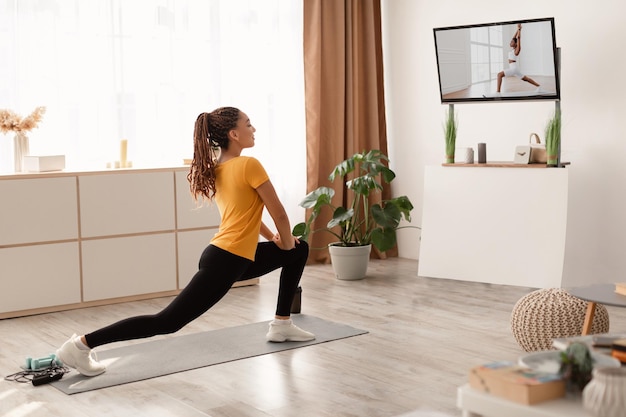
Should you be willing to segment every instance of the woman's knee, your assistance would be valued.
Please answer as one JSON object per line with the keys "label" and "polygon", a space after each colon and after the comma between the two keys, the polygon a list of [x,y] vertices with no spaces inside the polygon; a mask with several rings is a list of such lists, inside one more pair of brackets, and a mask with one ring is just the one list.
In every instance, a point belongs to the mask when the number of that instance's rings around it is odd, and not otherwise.
{"label": "woman's knee", "polygon": [[174,333],[178,331],[191,321],[186,319],[172,317],[169,315],[161,315],[157,314],[154,318],[155,320],[155,324],[156,334],[160,334],[162,335]]}
{"label": "woman's knee", "polygon": [[309,245],[307,241],[301,240],[296,244],[296,248],[308,254],[309,250]]}
{"label": "woman's knee", "polygon": [[309,250],[309,246],[308,242],[301,240],[300,242],[296,244],[295,250],[298,251],[299,257],[303,258],[306,260],[308,258]]}

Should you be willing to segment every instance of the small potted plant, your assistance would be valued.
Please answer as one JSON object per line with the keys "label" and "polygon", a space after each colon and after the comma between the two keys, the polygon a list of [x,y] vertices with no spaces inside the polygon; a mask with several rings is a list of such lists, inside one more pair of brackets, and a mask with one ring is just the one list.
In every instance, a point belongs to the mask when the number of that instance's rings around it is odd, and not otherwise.
{"label": "small potted plant", "polygon": [[445,121],[443,125],[445,141],[446,163],[455,163],[456,139],[458,124],[458,120],[455,113],[453,105],[450,105],[446,113],[446,117]]}
{"label": "small potted plant", "polygon": [[588,346],[580,342],[574,342],[567,347],[564,351],[560,352],[560,366],[559,373],[563,378],[569,391],[580,393],[592,379],[593,361]]}
{"label": "small potted plant", "polygon": [[560,154],[561,132],[561,113],[560,109],[556,109],[552,118],[547,123],[545,131],[546,143],[547,165],[550,166],[558,166]]}
{"label": "small potted plant", "polygon": [[[379,150],[371,150],[367,152],[357,153],[335,166],[328,178],[331,182],[340,177],[350,198],[346,206],[334,206],[333,199],[335,192],[332,188],[322,186],[308,194],[300,203],[301,207],[311,210],[308,219],[293,228],[293,234],[306,241],[312,232],[325,231],[335,236],[339,240],[329,245],[331,260],[338,279],[359,279],[364,277],[372,245],[382,253],[396,246],[397,241],[396,232],[400,228],[413,226],[400,226],[401,219],[411,222],[410,213],[414,206],[406,195],[375,203],[370,205],[369,196],[383,189],[382,182],[391,183],[397,175],[387,166],[388,157]],[[337,254],[342,248],[361,252],[361,264],[354,273],[341,266]],[[314,230],[310,229],[313,223],[323,209],[332,210],[332,217],[325,227]]]}

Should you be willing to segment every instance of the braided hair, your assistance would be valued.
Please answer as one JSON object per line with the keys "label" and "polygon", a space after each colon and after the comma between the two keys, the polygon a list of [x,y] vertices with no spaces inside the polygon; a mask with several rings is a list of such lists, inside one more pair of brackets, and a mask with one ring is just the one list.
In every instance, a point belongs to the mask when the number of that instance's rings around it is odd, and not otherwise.
{"label": "braided hair", "polygon": [[192,194],[195,200],[202,199],[212,200],[216,192],[215,179],[215,171],[221,149],[228,150],[229,142],[229,131],[236,128],[240,115],[240,110],[232,107],[221,107],[209,113],[204,112],[197,117],[194,128],[194,153],[189,174],[187,176]]}

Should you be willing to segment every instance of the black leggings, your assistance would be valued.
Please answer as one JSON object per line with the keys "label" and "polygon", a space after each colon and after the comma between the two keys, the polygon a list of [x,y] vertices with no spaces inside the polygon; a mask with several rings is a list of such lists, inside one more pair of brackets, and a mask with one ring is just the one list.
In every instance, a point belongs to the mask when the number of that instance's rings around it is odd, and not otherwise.
{"label": "black leggings", "polygon": [[203,252],[199,262],[199,269],[190,282],[172,302],[159,313],[152,315],[145,315],[128,318],[85,335],[87,343],[91,348],[113,342],[148,337],[176,332],[187,324],[201,315],[223,298],[235,282],[262,276],[281,267],[276,313],[279,316],[290,316],[292,303],[307,260],[309,248],[305,241],[300,241],[293,250],[285,251],[272,242],[259,242],[254,261],[238,256],[210,244]]}

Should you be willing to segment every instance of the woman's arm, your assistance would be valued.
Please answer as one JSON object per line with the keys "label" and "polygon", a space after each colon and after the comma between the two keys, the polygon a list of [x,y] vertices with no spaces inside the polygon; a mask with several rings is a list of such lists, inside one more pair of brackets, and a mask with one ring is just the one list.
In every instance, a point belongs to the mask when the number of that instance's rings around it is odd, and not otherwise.
{"label": "woman's arm", "polygon": [[262,236],[269,241],[270,241],[274,238],[274,234],[269,227],[262,222],[261,225],[260,231],[260,235]]}
{"label": "woman's arm", "polygon": [[519,54],[521,50],[521,31],[522,27],[521,24],[518,24],[518,28],[516,32],[515,37],[517,39],[515,51],[515,55],[519,55]]}
{"label": "woman's arm", "polygon": [[[263,201],[269,213],[273,220],[278,231],[278,236],[273,236],[272,240],[283,250],[292,250],[295,246],[296,239],[291,233],[291,229],[289,219],[283,205],[280,201],[270,180],[268,180],[255,189]],[[263,224],[261,227],[263,231]]]}

